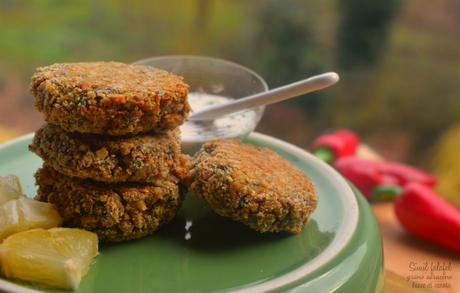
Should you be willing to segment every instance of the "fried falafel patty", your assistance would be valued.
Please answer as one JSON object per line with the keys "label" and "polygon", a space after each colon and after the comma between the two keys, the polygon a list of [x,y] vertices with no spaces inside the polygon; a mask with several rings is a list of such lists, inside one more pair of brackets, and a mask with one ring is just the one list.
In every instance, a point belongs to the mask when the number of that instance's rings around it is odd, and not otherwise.
{"label": "fried falafel patty", "polygon": [[45,202],[53,203],[62,217],[65,226],[78,227],[97,233],[101,241],[115,242],[139,238],[151,234],[158,229],[172,220],[183,201],[183,194],[175,178],[163,178],[148,184],[119,184],[105,185],[100,183],[68,177],[60,174],[49,167],[45,166],[37,171],[35,175],[38,188],[36,199]]}
{"label": "fried falafel patty", "polygon": [[92,135],[66,132],[54,125],[48,124],[43,126],[36,132],[32,143],[28,148],[43,159],[50,166],[64,175],[105,182],[122,182],[126,181],[139,182],[147,182],[154,181],[158,177],[166,177],[172,174],[181,178],[185,176],[185,165],[187,161],[187,156],[181,154],[179,134],[177,130],[154,135],[146,134],[130,137],[121,137]]}
{"label": "fried falafel patty", "polygon": [[293,233],[299,233],[317,205],[317,198],[313,184],[302,171],[271,150],[251,145],[242,144],[235,140],[216,140],[205,144],[192,160],[187,179],[189,190],[207,202],[212,209],[220,215],[239,221],[260,232],[276,232],[285,231]]}
{"label": "fried falafel patty", "polygon": [[187,99],[188,85],[183,82],[182,78],[166,71],[146,66],[132,65],[116,62],[91,62],[87,63],[64,63],[38,68],[32,78],[31,91],[36,98],[35,103],[36,108],[43,113],[47,122],[61,126],[65,131],[87,133],[115,135],[122,135],[153,131],[161,131],[175,128],[185,120],[190,109]]}

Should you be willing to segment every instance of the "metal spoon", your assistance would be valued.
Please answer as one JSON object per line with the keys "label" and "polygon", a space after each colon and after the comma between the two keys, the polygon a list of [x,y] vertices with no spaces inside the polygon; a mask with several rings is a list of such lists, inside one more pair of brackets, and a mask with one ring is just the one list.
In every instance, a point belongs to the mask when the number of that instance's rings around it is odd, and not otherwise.
{"label": "metal spoon", "polygon": [[338,73],[330,72],[315,76],[264,92],[249,96],[224,104],[211,106],[199,111],[195,112],[188,117],[189,121],[194,121],[213,120],[222,116],[232,113],[264,105],[268,105],[295,97],[301,95],[320,90],[328,87],[336,83],[339,79]]}

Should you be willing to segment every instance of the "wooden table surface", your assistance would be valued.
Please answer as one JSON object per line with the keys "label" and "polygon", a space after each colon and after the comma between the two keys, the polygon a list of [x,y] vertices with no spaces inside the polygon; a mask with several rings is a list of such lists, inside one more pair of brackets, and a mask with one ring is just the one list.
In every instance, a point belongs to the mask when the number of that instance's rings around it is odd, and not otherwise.
{"label": "wooden table surface", "polygon": [[[393,207],[393,203],[373,203],[372,206],[378,222],[383,241],[384,253],[384,265],[386,272],[386,277],[385,281],[387,292],[445,292],[447,293],[460,292],[460,257],[443,249],[408,234],[399,224],[394,214]],[[433,270],[433,274],[437,280],[430,279],[431,271],[430,266],[439,264],[447,266],[444,271]],[[406,280],[411,277],[416,279],[415,284]],[[425,286],[434,288],[431,290],[424,290],[419,288]],[[427,270],[424,266],[426,262],[428,265]],[[443,277],[446,280],[438,280]],[[414,268],[422,267],[418,269]]]}
{"label": "wooden table surface", "polygon": [[[383,241],[384,253],[385,281],[386,292],[445,292],[447,293],[460,292],[460,256],[454,254],[442,248],[410,235],[402,228],[394,214],[393,202],[387,202],[383,203],[372,203],[372,207],[378,222]],[[360,144],[356,155],[364,159],[380,161],[384,159],[381,155],[375,152],[372,148],[365,144]],[[435,269],[442,265],[446,266],[445,271],[439,271]]]}

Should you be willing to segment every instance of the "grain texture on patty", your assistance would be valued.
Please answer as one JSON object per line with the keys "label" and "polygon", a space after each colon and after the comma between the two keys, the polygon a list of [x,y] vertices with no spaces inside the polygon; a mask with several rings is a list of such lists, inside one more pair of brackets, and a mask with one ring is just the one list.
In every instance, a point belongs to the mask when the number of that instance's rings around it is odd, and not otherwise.
{"label": "grain texture on patty", "polygon": [[170,131],[160,134],[144,134],[131,137],[121,137],[93,135],[66,132],[54,125],[48,124],[42,127],[36,132],[32,143],[28,148],[43,159],[50,166],[61,173],[71,177],[87,178],[98,181],[107,182],[122,182],[126,181],[141,182],[155,181],[157,177],[165,177],[172,174],[180,178],[185,177],[187,157],[181,154],[179,135],[179,131]]}
{"label": "grain texture on patty", "polygon": [[132,65],[116,62],[90,62],[88,63],[66,63],[37,68],[32,78],[31,91],[36,98],[35,103],[37,109],[43,113],[47,122],[61,126],[65,130],[71,132],[117,135],[132,134],[151,131],[162,131],[174,128],[183,123],[190,109],[187,99],[188,87],[180,77],[163,70],[139,65]]}
{"label": "grain texture on patty", "polygon": [[97,233],[100,240],[113,242],[139,238],[151,234],[158,229],[172,220],[183,201],[183,193],[174,178],[164,178],[148,184],[118,184],[106,185],[90,181],[73,178],[62,175],[50,168],[45,166],[37,171],[35,176],[38,187],[37,200],[53,203],[64,220],[64,225],[72,227],[79,227]]}
{"label": "grain texture on patty", "polygon": [[234,140],[218,140],[204,144],[200,152],[196,154],[192,161],[188,177],[189,190],[207,202],[213,210],[219,214],[241,222],[260,232],[276,232],[285,231],[298,234],[317,205],[317,198],[313,185],[303,172],[274,152],[269,149],[242,144]]}

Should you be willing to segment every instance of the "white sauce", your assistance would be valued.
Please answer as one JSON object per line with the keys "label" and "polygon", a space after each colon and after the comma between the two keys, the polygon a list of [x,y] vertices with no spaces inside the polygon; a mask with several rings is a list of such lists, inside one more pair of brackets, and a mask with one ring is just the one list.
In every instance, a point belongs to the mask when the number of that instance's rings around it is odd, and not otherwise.
{"label": "white sauce", "polygon": [[[243,137],[248,134],[254,129],[258,119],[256,111],[252,110],[245,111],[227,115],[212,121],[186,121],[181,127],[182,147],[184,152],[189,153],[196,151],[197,146],[193,146],[193,144],[201,143],[216,138],[230,138]],[[193,111],[198,111],[213,105],[224,104],[234,99],[222,96],[193,92],[188,94],[188,100]]]}

